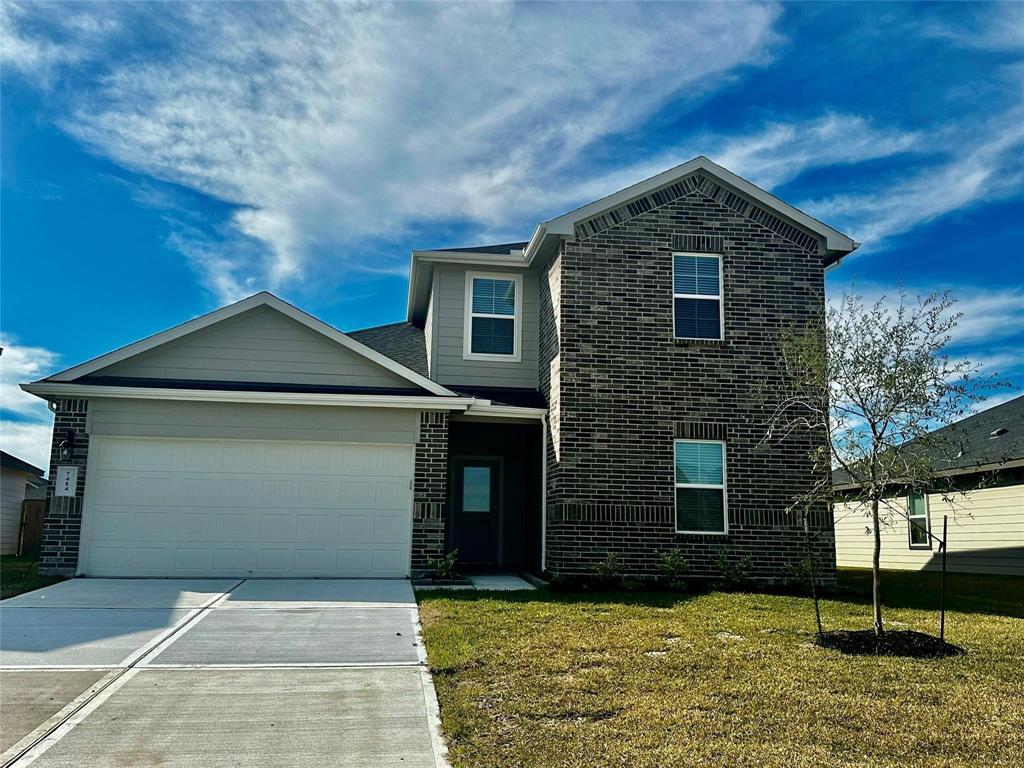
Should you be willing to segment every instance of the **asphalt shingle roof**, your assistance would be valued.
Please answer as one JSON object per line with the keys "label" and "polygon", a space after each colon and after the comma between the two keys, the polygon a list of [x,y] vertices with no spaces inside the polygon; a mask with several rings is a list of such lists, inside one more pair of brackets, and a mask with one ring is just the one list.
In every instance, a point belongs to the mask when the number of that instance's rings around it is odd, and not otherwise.
{"label": "asphalt shingle roof", "polygon": [[348,332],[348,336],[423,376],[428,376],[427,357],[423,330],[407,322],[399,322]]}
{"label": "asphalt shingle roof", "polygon": [[23,460],[4,451],[0,451],[0,465],[4,468],[24,472],[35,475],[43,476],[44,470],[34,466]]}
{"label": "asphalt shingle roof", "polygon": [[[922,448],[931,459],[934,467],[940,471],[963,470],[1017,460],[1024,458],[1024,396],[1020,396],[935,431],[931,434],[939,439],[935,443]],[[834,470],[832,483],[843,486],[850,478],[844,470]],[[900,447],[900,451],[915,451],[915,440]]]}
{"label": "asphalt shingle roof", "polygon": [[[424,330],[405,322],[400,322],[350,332],[346,335],[424,376],[428,376]],[[547,408],[546,402],[540,392],[534,389],[481,387],[460,386],[449,387],[457,393],[491,400],[494,404],[538,408]]]}

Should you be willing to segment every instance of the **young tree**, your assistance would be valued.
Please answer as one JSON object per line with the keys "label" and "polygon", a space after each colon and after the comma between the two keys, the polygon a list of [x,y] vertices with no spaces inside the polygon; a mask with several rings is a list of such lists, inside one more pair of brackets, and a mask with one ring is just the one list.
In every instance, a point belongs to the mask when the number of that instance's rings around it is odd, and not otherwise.
{"label": "young tree", "polygon": [[873,622],[876,635],[883,635],[880,593],[881,527],[897,515],[907,517],[904,509],[886,501],[896,487],[925,490],[936,486],[942,466],[932,457],[953,455],[937,443],[946,439],[933,431],[966,416],[990,389],[1005,385],[991,376],[983,376],[972,362],[952,358],[944,351],[962,314],[953,311],[954,301],[948,293],[936,293],[910,300],[901,286],[895,301],[883,297],[869,305],[857,293],[848,293],[827,308],[826,316],[799,328],[785,329],[780,343],[785,381],[781,403],[777,398],[769,418],[769,439],[780,438],[799,430],[809,430],[823,437],[811,456],[818,482],[793,504],[806,510],[833,501],[832,469],[845,472],[855,500],[867,506],[873,538]]}

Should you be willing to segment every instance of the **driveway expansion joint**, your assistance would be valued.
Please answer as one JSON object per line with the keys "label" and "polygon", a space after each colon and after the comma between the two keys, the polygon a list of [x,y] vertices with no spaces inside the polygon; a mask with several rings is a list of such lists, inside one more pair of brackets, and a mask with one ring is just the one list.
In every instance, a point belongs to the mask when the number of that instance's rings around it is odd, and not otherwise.
{"label": "driveway expansion joint", "polygon": [[[244,579],[239,581],[226,591],[217,595],[201,607],[192,610],[165,632],[155,638],[127,658],[98,683],[92,686],[57,714],[63,716],[51,718],[9,750],[12,754],[5,753],[2,768],[10,766],[27,766],[54,744],[134,675],[133,670],[166,641],[171,640],[177,633],[212,607],[219,601],[227,598],[228,594],[243,583]],[[13,751],[20,746],[17,753]]]}

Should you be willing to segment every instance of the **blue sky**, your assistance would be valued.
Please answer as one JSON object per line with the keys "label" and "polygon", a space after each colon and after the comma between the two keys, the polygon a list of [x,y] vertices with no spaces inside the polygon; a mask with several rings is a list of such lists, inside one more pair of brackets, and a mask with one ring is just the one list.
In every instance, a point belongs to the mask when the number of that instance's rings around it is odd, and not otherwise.
{"label": "blue sky", "polygon": [[45,462],[50,427],[45,405],[18,392],[16,384],[77,363],[261,289],[269,289],[343,330],[402,319],[410,249],[527,239],[535,224],[702,153],[865,243],[827,282],[833,296],[855,282],[867,296],[889,293],[903,280],[912,293],[951,288],[965,314],[952,351],[1024,385],[1024,4],[482,4],[333,4],[5,3],[0,8],[2,71],[2,392],[4,448],[33,462]]}

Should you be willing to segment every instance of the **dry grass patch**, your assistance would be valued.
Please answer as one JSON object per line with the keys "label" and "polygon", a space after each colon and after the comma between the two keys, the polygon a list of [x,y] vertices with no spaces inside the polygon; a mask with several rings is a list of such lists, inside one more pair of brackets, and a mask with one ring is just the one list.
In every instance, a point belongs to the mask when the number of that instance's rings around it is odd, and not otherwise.
{"label": "dry grass patch", "polygon": [[[658,767],[672,765],[798,766],[1015,765],[1024,758],[1024,620],[1015,616],[953,612],[948,616],[949,639],[967,649],[965,655],[939,660],[848,656],[812,645],[813,613],[808,599],[773,595],[717,593],[689,596],[652,593],[585,595],[538,593],[434,593],[421,594],[424,634],[455,767],[601,766]],[[870,610],[858,599],[824,603],[825,619],[833,629],[870,627]],[[886,616],[915,629],[934,632],[934,613],[912,608],[893,608]]]}

